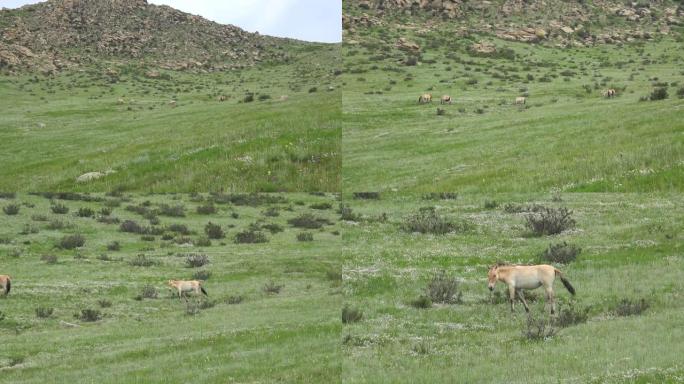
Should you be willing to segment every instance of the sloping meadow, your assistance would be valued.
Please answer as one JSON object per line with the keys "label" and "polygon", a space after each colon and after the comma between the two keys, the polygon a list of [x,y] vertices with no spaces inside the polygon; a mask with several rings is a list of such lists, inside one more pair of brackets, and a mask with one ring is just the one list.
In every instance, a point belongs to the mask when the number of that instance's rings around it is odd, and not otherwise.
{"label": "sloping meadow", "polygon": [[[338,381],[341,367],[339,348],[341,286],[339,250],[341,243],[336,194],[172,194],[164,195],[51,193],[32,195],[3,194],[0,204],[4,226],[0,230],[1,273],[13,276],[11,294],[0,299],[0,333],[4,345],[0,358],[3,380],[19,383],[64,381],[79,382],[89,377],[99,377],[101,382],[224,382],[228,377],[238,381]],[[190,294],[182,299],[166,283],[168,279],[201,280],[208,296]]]}
{"label": "sloping meadow", "polygon": [[[682,224],[676,220],[682,216],[682,199],[679,195],[599,194],[504,194],[482,195],[384,193],[376,195],[362,194],[345,196],[343,239],[345,256],[343,270],[345,305],[343,315],[343,373],[346,382],[510,382],[519,383],[570,382],[621,382],[629,378],[660,381],[675,380],[683,374],[680,359],[684,335],[677,325],[682,319]],[[573,298],[558,280],[554,286],[559,314],[551,318],[542,289],[525,292],[531,311],[529,318],[519,302],[512,315],[503,283],[498,283],[493,293],[487,289],[487,270],[496,263],[551,264],[560,269],[578,292]],[[559,234],[536,231],[540,221],[561,225]]]}

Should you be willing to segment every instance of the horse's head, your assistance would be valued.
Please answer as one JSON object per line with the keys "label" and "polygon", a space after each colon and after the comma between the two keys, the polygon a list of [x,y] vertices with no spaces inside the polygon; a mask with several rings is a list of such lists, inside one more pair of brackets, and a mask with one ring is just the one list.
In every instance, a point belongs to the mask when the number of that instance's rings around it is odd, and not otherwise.
{"label": "horse's head", "polygon": [[498,265],[494,265],[489,269],[488,274],[488,287],[490,291],[493,291],[496,283],[498,279]]}
{"label": "horse's head", "polygon": [[175,287],[175,282],[177,281],[173,280],[168,280],[167,283],[170,287]]}

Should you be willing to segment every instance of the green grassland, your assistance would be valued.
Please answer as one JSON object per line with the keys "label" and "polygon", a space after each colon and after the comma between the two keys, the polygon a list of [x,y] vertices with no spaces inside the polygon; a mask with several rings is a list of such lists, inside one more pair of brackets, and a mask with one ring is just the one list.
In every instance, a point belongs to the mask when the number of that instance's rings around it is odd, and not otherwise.
{"label": "green grassland", "polygon": [[[161,71],[156,79],[145,76],[149,69],[133,64],[99,63],[50,75],[6,75],[0,77],[0,131],[2,135],[0,146],[0,189],[27,191],[73,191],[104,192],[113,190],[147,192],[264,191],[337,191],[340,183],[341,95],[335,70],[339,57],[339,44],[307,44],[290,48],[291,59],[285,64],[266,63],[233,71],[201,73]],[[84,173],[114,171],[105,177],[86,183],[77,183],[76,178]],[[218,102],[219,95],[227,96],[227,101]],[[169,103],[172,99],[178,103],[175,109]],[[250,93],[254,101],[244,102]]]}
{"label": "green grassland", "polygon": [[[630,43],[581,47],[557,47],[552,43],[534,44],[506,41],[486,35],[467,34],[451,24],[435,22],[422,28],[396,25],[390,19],[379,25],[357,28],[344,43],[343,145],[344,161],[342,172],[343,187],[348,191],[449,191],[506,193],[510,192],[567,191],[627,192],[682,191],[684,178],[684,79],[681,28],[674,27],[670,36],[655,35],[651,40],[636,40]],[[401,36],[420,45],[420,54],[402,51],[394,45]],[[669,96],[666,100],[640,101],[658,87],[666,87]],[[484,54],[472,51],[472,44],[487,41],[497,48],[496,53]],[[433,104],[418,105],[418,96],[428,92],[433,94]],[[601,94],[607,87],[619,90],[617,98],[605,99]],[[450,105],[439,105],[441,95],[450,95],[455,101]],[[514,105],[516,96],[527,96],[527,105]],[[417,58],[417,65],[404,64],[411,57]]]}
{"label": "green grassland", "polygon": [[[19,195],[14,198],[0,198],[3,224],[0,234],[0,273],[13,276],[12,289],[8,297],[0,297],[0,383],[115,383],[338,382],[341,374],[339,309],[342,301],[339,250],[341,244],[335,195],[281,194],[247,195],[181,195],[95,194],[86,196],[72,193],[59,196]],[[168,279],[192,279],[199,270],[210,273],[204,284],[209,297],[180,299],[165,285]],[[235,243],[236,235],[251,228],[266,235],[267,243]],[[208,221],[222,226],[226,238],[210,240],[210,245],[200,243]],[[308,214],[319,219],[320,228],[304,229],[288,224],[289,220]],[[58,247],[63,236],[79,234],[85,238],[84,246],[71,250]],[[197,269],[186,266],[187,254],[207,255],[209,263]],[[102,319],[89,323],[73,316],[86,308],[100,311]],[[134,220],[152,237],[119,230],[125,220]],[[158,298],[138,298],[147,285],[156,288]],[[153,263],[149,266],[136,266],[130,263],[142,254]],[[40,307],[53,308],[51,316],[42,319],[35,311]],[[213,206],[217,213],[197,214],[197,208]],[[297,241],[298,233],[312,233],[313,241]],[[63,205],[70,210],[64,214],[53,213],[51,207]],[[270,283],[281,287],[279,292],[268,292],[263,288]],[[14,204],[20,208],[14,216],[3,211]],[[272,232],[262,226],[272,224],[283,230]],[[87,207],[96,213],[91,217],[80,217],[77,213],[87,214]],[[121,247],[117,250],[110,246],[115,240]],[[101,211],[109,206],[111,213]]]}
{"label": "green grassland", "polygon": [[[343,326],[344,382],[428,383],[443,382],[576,383],[681,382],[684,334],[678,325],[683,321],[681,269],[682,265],[682,195],[599,193],[571,193],[551,196],[544,194],[497,194],[486,196],[464,195],[452,200],[427,200],[419,195],[387,193],[381,200],[350,200],[354,218],[344,229],[345,259],[343,269],[345,303],[363,312],[363,319]],[[555,290],[560,308],[588,308],[588,322],[559,329],[555,336],[541,340],[527,340],[522,334],[527,318],[520,303],[514,316],[505,300],[493,301],[506,288],[499,282],[493,295],[487,289],[487,268],[498,261],[513,263],[539,263],[538,254],[549,246],[563,241],[581,248],[580,256],[566,265],[557,264],[578,291],[574,299],[557,280]],[[520,206],[539,204],[550,207],[568,207],[577,225],[557,235],[534,237],[524,225],[526,213],[509,213],[504,209],[508,203]],[[433,304],[430,308],[420,309],[411,305],[425,290],[431,278],[441,271],[458,280],[463,302],[455,304]],[[402,229],[402,224],[422,207],[432,206],[441,217],[460,224],[459,229],[443,235],[410,233]],[[634,300],[645,299],[651,306],[640,315],[621,317],[613,313],[622,298]],[[538,300],[530,305],[534,318],[548,318],[548,308],[544,308],[543,291],[538,289]]]}

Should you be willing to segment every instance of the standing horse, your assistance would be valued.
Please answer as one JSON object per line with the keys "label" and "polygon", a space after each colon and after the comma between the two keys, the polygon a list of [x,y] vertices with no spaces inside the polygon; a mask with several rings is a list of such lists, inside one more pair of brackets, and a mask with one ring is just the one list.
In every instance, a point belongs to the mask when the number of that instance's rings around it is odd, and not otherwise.
{"label": "standing horse", "polygon": [[202,285],[202,282],[197,280],[168,280],[167,284],[172,288],[177,290],[179,298],[180,300],[185,292],[193,292],[198,296],[200,292],[206,296],[208,296],[207,292]]}
{"label": "standing horse", "polygon": [[426,94],[421,95],[418,100],[419,104],[430,103],[432,102],[432,96],[430,93],[426,93]]}
{"label": "standing horse", "polygon": [[11,289],[11,277],[8,275],[0,275],[0,286],[2,287],[4,295],[7,296],[9,293]]}
{"label": "standing horse", "polygon": [[526,97],[516,97],[515,102],[516,105],[521,104],[526,104]]}
{"label": "standing horse", "polygon": [[441,97],[440,104],[452,104],[452,100],[451,96],[447,95],[444,95]]}
{"label": "standing horse", "polygon": [[603,93],[604,97],[611,98],[612,98],[616,96],[616,90],[614,89],[608,89]]}
{"label": "standing horse", "polygon": [[541,286],[544,286],[547,302],[551,302],[551,314],[555,314],[555,301],[553,287],[555,276],[558,275],[566,289],[573,295],[575,295],[575,289],[563,275],[561,271],[550,265],[517,266],[513,265],[494,265],[489,269],[488,276],[488,288],[492,292],[497,281],[501,281],[508,286],[511,311],[514,311],[514,301],[517,294],[525,308],[526,312],[529,312],[529,308],[525,300],[522,290],[527,289],[535,289]]}

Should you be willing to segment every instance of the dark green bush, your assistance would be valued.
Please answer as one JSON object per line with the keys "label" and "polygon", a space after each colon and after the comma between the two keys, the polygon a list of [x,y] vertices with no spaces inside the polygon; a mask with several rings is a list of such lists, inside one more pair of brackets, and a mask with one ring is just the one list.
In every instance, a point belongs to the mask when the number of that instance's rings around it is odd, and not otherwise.
{"label": "dark green bush", "polygon": [[571,244],[567,244],[564,240],[564,242],[555,244],[550,244],[548,248],[539,255],[539,260],[555,263],[567,264],[575,260],[581,252],[581,248]]}
{"label": "dark green bush", "polygon": [[539,212],[526,216],[526,225],[528,229],[530,229],[535,236],[550,235],[558,234],[566,230],[574,227],[576,223],[572,217],[572,212],[565,208],[552,208],[544,207]]}
{"label": "dark green bush", "polygon": [[85,242],[85,238],[79,234],[75,234],[73,235],[67,235],[63,237],[60,241],[59,246],[64,249],[72,249],[84,246]]}
{"label": "dark green bush", "polygon": [[347,305],[345,305],[342,310],[342,321],[345,325],[346,324],[352,323],[360,321],[363,317],[363,315],[362,311],[356,308],[352,308]]}
{"label": "dark green bush", "polygon": [[223,230],[220,225],[211,222],[207,223],[204,229],[207,236],[211,239],[221,239],[225,237],[225,234]]}
{"label": "dark green bush", "polygon": [[9,204],[3,207],[3,212],[7,215],[16,215],[18,214],[20,210],[20,206],[17,204]]}
{"label": "dark green bush", "polygon": [[432,302],[448,304],[462,303],[462,293],[459,289],[459,285],[458,280],[454,277],[448,276],[444,270],[433,276],[426,289],[426,295]]}

